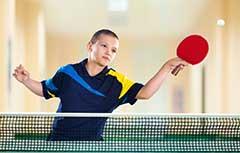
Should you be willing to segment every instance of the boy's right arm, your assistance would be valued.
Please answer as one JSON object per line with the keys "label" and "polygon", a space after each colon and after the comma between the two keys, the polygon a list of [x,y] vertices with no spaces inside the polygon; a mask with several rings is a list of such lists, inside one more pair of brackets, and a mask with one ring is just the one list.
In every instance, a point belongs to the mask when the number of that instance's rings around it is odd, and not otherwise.
{"label": "boy's right arm", "polygon": [[43,91],[41,83],[42,82],[36,81],[30,78],[30,75],[28,71],[26,71],[22,65],[18,65],[20,66],[16,67],[15,71],[14,71],[13,75],[16,79],[17,80],[21,83],[23,84],[30,90],[34,93],[39,96],[42,96],[43,98]]}

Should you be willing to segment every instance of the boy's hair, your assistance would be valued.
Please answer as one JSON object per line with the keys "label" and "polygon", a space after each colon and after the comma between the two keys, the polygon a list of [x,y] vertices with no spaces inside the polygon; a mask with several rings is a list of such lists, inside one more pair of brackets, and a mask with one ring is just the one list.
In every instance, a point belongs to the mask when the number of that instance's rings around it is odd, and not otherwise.
{"label": "boy's hair", "polygon": [[97,40],[101,34],[108,35],[113,37],[119,40],[118,36],[112,31],[108,29],[103,29],[96,31],[92,37],[90,41],[92,44],[96,43]]}

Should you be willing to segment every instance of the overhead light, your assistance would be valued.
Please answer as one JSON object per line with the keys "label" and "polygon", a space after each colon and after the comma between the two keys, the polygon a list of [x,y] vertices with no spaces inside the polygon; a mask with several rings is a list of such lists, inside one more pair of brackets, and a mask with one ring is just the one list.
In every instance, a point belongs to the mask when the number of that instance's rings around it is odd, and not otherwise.
{"label": "overhead light", "polygon": [[217,22],[217,26],[222,27],[225,25],[225,21],[222,19],[218,19]]}
{"label": "overhead light", "polygon": [[108,10],[114,12],[126,12],[128,9],[128,0],[108,0]]}

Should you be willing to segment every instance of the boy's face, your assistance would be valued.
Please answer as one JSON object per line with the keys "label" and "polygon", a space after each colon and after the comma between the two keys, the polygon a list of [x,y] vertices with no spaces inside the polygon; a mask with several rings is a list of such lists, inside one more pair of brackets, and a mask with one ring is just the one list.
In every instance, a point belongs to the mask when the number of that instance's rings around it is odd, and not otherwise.
{"label": "boy's face", "polygon": [[101,34],[98,38],[96,42],[93,44],[90,42],[87,47],[88,47],[89,55],[90,60],[94,62],[98,65],[104,67],[110,64],[114,59],[116,55],[117,51],[119,47],[119,41],[118,39],[114,37],[109,35]]}

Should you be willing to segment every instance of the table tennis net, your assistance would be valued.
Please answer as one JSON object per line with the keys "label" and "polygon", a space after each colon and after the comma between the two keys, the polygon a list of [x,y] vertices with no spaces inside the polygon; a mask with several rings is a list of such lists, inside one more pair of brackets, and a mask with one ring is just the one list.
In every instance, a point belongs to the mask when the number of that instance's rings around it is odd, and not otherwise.
{"label": "table tennis net", "polygon": [[[240,116],[226,115],[183,115],[165,114],[145,115],[133,114],[129,115],[99,114],[63,114],[56,113],[54,114],[0,114],[0,151],[64,151],[69,152],[73,151],[84,152],[164,152],[224,152],[240,152]],[[61,119],[70,120],[78,122],[81,120],[88,119],[96,121],[101,120],[106,120],[106,123],[103,129],[102,139],[91,137],[93,139],[84,139],[90,135],[94,136],[96,131],[91,128],[75,130],[79,128],[70,128],[64,129],[64,135],[73,139],[49,140],[49,136],[52,132],[54,119]],[[80,136],[80,138],[74,136]]]}

